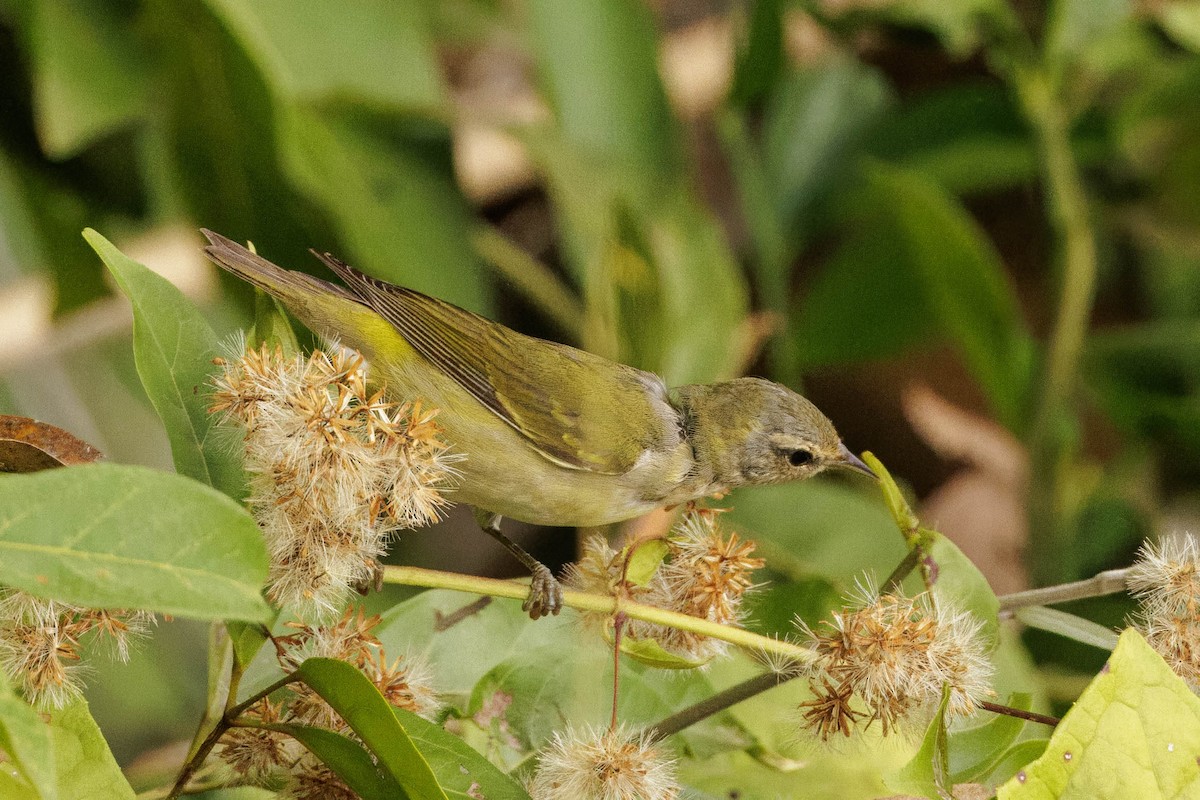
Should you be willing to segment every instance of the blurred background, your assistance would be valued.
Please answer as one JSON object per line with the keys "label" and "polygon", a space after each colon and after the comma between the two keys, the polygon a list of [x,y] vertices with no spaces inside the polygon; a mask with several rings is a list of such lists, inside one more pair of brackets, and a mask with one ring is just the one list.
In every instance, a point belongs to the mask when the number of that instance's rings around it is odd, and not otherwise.
{"label": "blurred background", "polygon": [[[130,311],[79,234],[88,225],[182,287],[223,334],[249,323],[252,294],[200,257],[199,225],[247,241],[280,265],[318,271],[306,248],[328,250],[376,276],[442,297],[526,332],[576,345],[662,374],[672,385],[759,374],[800,389],[832,417],[852,449],[874,451],[920,500],[924,522],[954,538],[1001,594],[1126,564],[1142,539],[1198,525],[1200,464],[1200,0],[750,0],[352,0],[0,0],[0,411],[56,423],[100,448],[110,460],[171,468],[166,438],[140,387],[129,346]],[[782,632],[794,613],[818,619],[863,570],[886,576],[904,550],[873,487],[835,475],[808,484],[737,493],[726,501],[768,559],[771,581],[752,626]],[[98,667],[89,698],[122,761],[192,731],[203,698],[203,626],[165,621],[130,666]],[[394,557],[406,562],[515,576],[517,568],[459,512],[437,529],[406,535]],[[1061,709],[1104,656],[1029,632],[1011,653],[1022,684]],[[529,529],[525,542],[553,564],[573,559],[575,536]],[[1078,604],[1073,610],[1115,626],[1128,610],[1121,599]]]}

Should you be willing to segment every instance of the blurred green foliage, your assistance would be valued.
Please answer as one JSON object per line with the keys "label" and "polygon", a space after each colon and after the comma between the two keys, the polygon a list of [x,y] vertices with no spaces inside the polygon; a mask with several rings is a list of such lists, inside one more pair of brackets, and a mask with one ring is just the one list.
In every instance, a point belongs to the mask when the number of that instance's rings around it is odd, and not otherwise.
{"label": "blurred green foliage", "polygon": [[[718,12],[686,0],[574,0],[293,3],[276,0],[2,0],[0,15],[0,301],[37,278],[52,287],[59,330],[74,331],[111,293],[101,264],[78,234],[88,225],[123,243],[165,228],[211,227],[295,268],[306,268],[308,246],[336,253],[362,269],[530,329],[572,333],[579,345],[663,374],[672,384],[714,380],[749,369],[795,386],[905,364],[910,355],[949,352],[970,386],[946,386],[944,376],[910,375],[969,399],[1023,443],[1031,457],[1032,570],[1041,581],[1077,578],[1121,561],[1166,519],[1196,518],[1200,461],[1200,7],[1196,0],[1007,2],[756,0]],[[863,568],[884,575],[904,551],[876,500],[834,483],[764,489],[735,498],[737,520],[761,540],[779,581],[759,613],[762,627],[776,629],[798,602],[814,619]],[[92,441],[116,460],[168,466],[167,442],[138,383],[128,346],[104,340],[111,328],[59,341],[45,330],[0,373],[0,410],[48,419]],[[711,13],[730,22],[737,40],[727,87],[699,114],[678,114],[660,70],[660,49],[681,20]],[[467,197],[456,152],[465,125],[481,123],[518,141],[533,170],[527,183],[507,196]],[[543,112],[526,119],[473,101],[470,76],[491,68],[494,81],[526,83]],[[511,284],[539,314],[521,319],[510,292],[497,229],[549,262]],[[205,310],[219,336],[248,321],[245,288],[226,281]],[[886,457],[905,446],[901,437],[835,407],[831,415],[878,436],[869,446]],[[531,232],[511,221],[513,208],[535,220]],[[1041,659],[1053,658],[1053,644],[1034,639]],[[114,715],[105,726],[137,728]],[[183,709],[177,736],[193,723]]]}

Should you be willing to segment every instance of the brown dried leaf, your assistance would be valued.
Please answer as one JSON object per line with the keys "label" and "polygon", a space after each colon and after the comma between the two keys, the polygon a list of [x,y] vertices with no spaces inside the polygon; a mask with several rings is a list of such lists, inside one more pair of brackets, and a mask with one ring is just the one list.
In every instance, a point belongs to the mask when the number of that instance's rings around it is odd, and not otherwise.
{"label": "brown dried leaf", "polygon": [[25,417],[6,415],[0,415],[0,472],[25,473],[63,466],[86,464],[99,460],[102,456],[99,450],[60,428]]}

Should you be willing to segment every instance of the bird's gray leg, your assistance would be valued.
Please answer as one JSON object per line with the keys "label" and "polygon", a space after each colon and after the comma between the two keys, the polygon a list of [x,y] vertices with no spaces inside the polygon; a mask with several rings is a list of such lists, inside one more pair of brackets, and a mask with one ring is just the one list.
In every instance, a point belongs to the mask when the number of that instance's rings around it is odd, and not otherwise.
{"label": "bird's gray leg", "polygon": [[492,513],[482,509],[474,509],[476,519],[483,531],[498,541],[531,572],[532,580],[529,594],[521,607],[535,620],[543,616],[560,614],[563,604],[563,589],[549,568],[538,561],[500,530],[501,515]]}

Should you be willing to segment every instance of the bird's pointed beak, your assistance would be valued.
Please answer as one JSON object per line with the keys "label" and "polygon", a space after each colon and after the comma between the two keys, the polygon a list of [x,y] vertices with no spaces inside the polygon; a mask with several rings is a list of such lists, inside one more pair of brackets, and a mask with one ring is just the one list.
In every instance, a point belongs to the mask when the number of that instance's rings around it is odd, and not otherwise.
{"label": "bird's pointed beak", "polygon": [[854,470],[869,476],[874,479],[878,480],[878,475],[843,443],[839,443],[839,451],[840,461],[836,462],[835,465]]}

